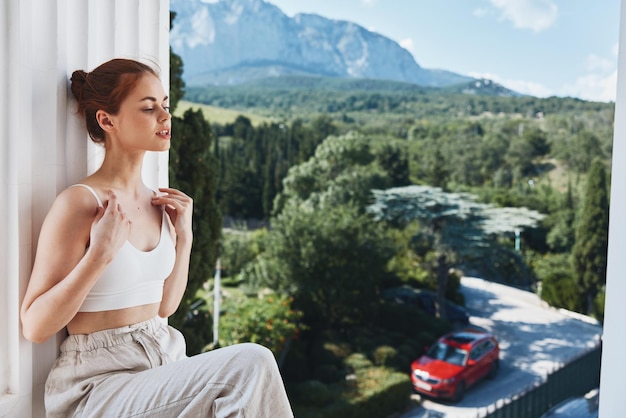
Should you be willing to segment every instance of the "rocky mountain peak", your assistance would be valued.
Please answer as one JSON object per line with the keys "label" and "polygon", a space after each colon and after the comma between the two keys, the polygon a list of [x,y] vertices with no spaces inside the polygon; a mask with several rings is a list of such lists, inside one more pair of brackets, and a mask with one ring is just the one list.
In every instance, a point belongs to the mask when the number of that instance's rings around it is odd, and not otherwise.
{"label": "rocky mountain peak", "polygon": [[212,84],[237,84],[257,78],[286,75],[308,75],[380,79],[400,81],[433,86],[441,86],[473,80],[468,77],[444,71],[431,71],[420,67],[410,53],[392,40],[352,22],[333,20],[314,14],[299,14],[291,18],[286,15],[277,7],[263,0],[171,0],[171,9],[177,13],[171,33],[171,44],[174,51],[181,56],[185,64],[184,78],[189,85]]}

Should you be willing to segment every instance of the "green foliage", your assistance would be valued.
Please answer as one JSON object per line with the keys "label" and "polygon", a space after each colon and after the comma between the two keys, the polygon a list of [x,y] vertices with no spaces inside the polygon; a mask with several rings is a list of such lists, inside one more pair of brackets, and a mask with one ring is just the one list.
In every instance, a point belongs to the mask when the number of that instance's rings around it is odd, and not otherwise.
{"label": "green foliage", "polygon": [[590,168],[593,160],[606,158],[600,139],[595,133],[586,130],[582,130],[567,139],[561,148],[557,149],[561,158],[565,161],[569,168],[573,169],[576,173],[586,173]]}
{"label": "green foliage", "polygon": [[[194,199],[193,227],[194,237],[191,256],[188,283],[186,290],[178,310],[171,318],[171,323],[181,329],[190,311],[190,306],[196,298],[196,293],[212,275],[217,255],[217,245],[221,235],[221,217],[216,204],[216,162],[210,150],[212,140],[210,127],[201,112],[190,110],[184,113],[183,118],[173,118],[172,123],[175,134],[170,151],[169,177],[171,187],[178,188]],[[196,353],[201,350],[202,345],[187,344],[189,353]],[[190,337],[189,341],[196,340]],[[208,323],[204,327],[209,328]]]}
{"label": "green foliage", "polygon": [[574,244],[575,240],[574,222],[576,214],[572,189],[571,184],[568,184],[568,188],[559,207],[551,214],[549,220],[552,225],[550,231],[546,237],[546,241],[551,250],[558,253],[562,253],[569,252]]}
{"label": "green foliage", "polygon": [[253,231],[244,230],[240,230],[224,231],[223,240],[221,247],[221,261],[223,278],[227,277],[236,278],[246,265],[254,261],[256,257],[264,251],[264,246],[263,242],[267,233],[267,229],[260,229]]}
{"label": "green foliage", "polygon": [[387,144],[385,144],[382,149],[378,151],[377,156],[379,163],[390,179],[392,187],[404,186],[410,184],[409,175],[409,164],[406,151],[402,150],[400,147]]}
{"label": "green foliage", "polygon": [[348,356],[344,361],[346,367],[353,373],[360,372],[368,369],[374,366],[372,362],[366,355],[357,352]]}
{"label": "green foliage", "polygon": [[331,136],[316,148],[315,153],[309,160],[291,168],[283,182],[283,191],[278,195],[274,204],[274,213],[279,214],[289,200],[293,203],[309,200],[313,204],[319,206],[327,206],[351,203],[363,208],[369,199],[369,190],[378,185],[388,184],[386,176],[372,164],[376,158],[371,151],[369,139],[353,131],[343,136],[337,137]]}
{"label": "green foliage", "polygon": [[533,260],[535,273],[541,282],[540,297],[552,306],[559,307],[574,311],[581,311],[583,307],[581,305],[581,296],[577,288],[574,273],[571,266],[568,254],[546,254]]}
{"label": "green foliage", "polygon": [[605,302],[605,294],[606,290],[605,286],[602,286],[593,302],[593,311],[596,317],[600,322],[604,322]]}
{"label": "green foliage", "polygon": [[[361,370],[350,383],[338,384],[330,387],[330,391],[335,392],[333,397],[327,396],[327,392],[322,390],[318,383],[311,383],[299,386],[296,393],[302,395],[294,397],[293,406],[295,415],[302,418],[312,418],[322,416],[332,418],[383,417],[393,414],[407,405],[409,396],[411,392],[411,385],[407,373],[400,373],[384,368],[376,367]],[[307,388],[315,390],[314,404],[307,402],[311,398],[311,394],[305,392]]]}
{"label": "green foliage", "polygon": [[376,292],[378,281],[385,273],[385,265],[391,254],[383,237],[381,227],[366,215],[360,214],[356,208],[349,206],[338,206],[317,210],[303,206],[289,205],[274,222],[269,235],[270,243],[267,247],[267,257],[274,261],[273,283],[268,283],[271,287],[285,290],[294,295],[297,307],[303,310],[306,323],[340,328],[366,321],[376,314]]}
{"label": "green foliage", "polygon": [[576,277],[576,281],[586,300],[586,313],[592,313],[593,307],[593,302],[601,288],[606,282],[609,210],[608,191],[605,168],[602,162],[596,160],[592,165],[588,174],[584,196],[578,218],[576,222],[575,237],[575,242],[572,252],[573,265]]}
{"label": "green foliage", "polygon": [[307,160],[314,152],[318,144],[329,135],[333,134],[336,129],[330,118],[322,116],[315,119],[307,126],[297,119],[289,126],[284,123],[264,123],[255,128],[247,117],[239,116],[234,123],[215,127],[215,134],[220,140],[220,145],[214,150],[220,161],[220,178],[218,196],[219,205],[224,213],[236,218],[268,219],[273,210],[273,202],[277,194],[281,192],[283,179],[291,166]]}
{"label": "green foliage", "polygon": [[392,250],[384,238],[381,226],[364,213],[364,207],[371,187],[384,181],[384,176],[374,167],[367,140],[357,134],[343,137],[330,137],[316,149],[315,156],[308,161],[292,168],[284,182],[284,190],[278,198],[276,208],[281,211],[274,219],[265,245],[266,251],[244,270],[245,282],[259,287],[265,286],[292,294],[297,307],[303,311],[307,323],[341,327],[361,322],[375,315],[377,283],[385,273],[385,267]]}
{"label": "green foliage", "polygon": [[322,407],[335,400],[335,393],[325,384],[317,380],[308,380],[297,385],[294,395],[299,401],[307,406]]}
{"label": "green foliage", "polygon": [[389,346],[385,345],[376,348],[372,354],[375,365],[379,366],[388,367],[393,367],[398,361],[398,353],[396,349]]}
{"label": "green foliage", "polygon": [[[194,316],[191,307],[196,298],[196,294],[210,276],[217,256],[217,245],[221,229],[221,217],[216,204],[216,161],[210,152],[212,140],[211,129],[201,112],[186,111],[182,118],[172,117],[172,126],[174,136],[171,142],[169,168],[169,183],[171,187],[179,189],[194,199],[193,228],[194,235],[187,287],[178,310],[170,319],[171,324],[181,330],[186,337],[188,354],[198,353],[210,338],[209,331],[210,316],[207,311],[199,311]],[[170,107],[173,112],[184,93],[184,83],[182,79],[183,65],[181,58],[170,49],[170,93],[169,97]],[[170,29],[176,14],[170,13]]]}
{"label": "green foliage", "polygon": [[401,83],[346,79],[305,77],[282,77],[275,80],[268,79],[239,86],[212,86],[208,88],[198,87],[187,89],[186,100],[228,108],[251,109],[258,109],[268,113],[288,118],[294,115],[343,114],[354,112],[363,112],[369,114],[385,114],[410,115],[415,118],[430,118],[443,115],[447,117],[478,116],[489,112],[495,115],[501,113],[534,116],[540,112],[546,115],[561,113],[580,114],[587,110],[595,111],[612,107],[608,104],[588,102],[570,98],[502,97],[494,96],[490,97],[484,96],[478,100],[475,96]]}
{"label": "green foliage", "polygon": [[239,298],[227,304],[224,313],[220,318],[219,346],[226,346],[244,342],[251,342],[258,343],[267,347],[278,357],[284,348],[287,341],[298,336],[301,328],[299,324],[302,314],[291,307],[292,299],[277,294],[270,294],[261,298],[247,297]]}

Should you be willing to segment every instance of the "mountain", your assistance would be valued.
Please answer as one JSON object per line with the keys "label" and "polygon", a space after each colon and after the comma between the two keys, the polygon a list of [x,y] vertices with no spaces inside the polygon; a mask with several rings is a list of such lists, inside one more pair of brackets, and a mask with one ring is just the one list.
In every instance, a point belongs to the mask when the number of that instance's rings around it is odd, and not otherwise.
{"label": "mountain", "polygon": [[440,87],[459,84],[470,85],[476,79],[447,71],[422,68],[408,51],[394,41],[351,22],[328,19],[315,14],[299,14],[291,18],[286,15],[277,7],[263,0],[171,0],[170,8],[176,15],[170,35],[170,43],[174,52],[182,57],[184,64],[184,78],[188,86],[225,85],[234,85],[269,77],[292,76],[315,76],[345,78],[359,78],[398,81],[425,86]]}

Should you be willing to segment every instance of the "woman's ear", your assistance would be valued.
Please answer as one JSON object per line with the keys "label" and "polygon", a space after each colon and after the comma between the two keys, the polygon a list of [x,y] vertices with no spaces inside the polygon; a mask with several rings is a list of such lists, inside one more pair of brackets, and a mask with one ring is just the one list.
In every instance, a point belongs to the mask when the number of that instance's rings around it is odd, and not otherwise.
{"label": "woman's ear", "polygon": [[114,127],[112,118],[108,113],[103,110],[98,110],[96,113],[96,119],[99,125],[103,131],[108,132]]}

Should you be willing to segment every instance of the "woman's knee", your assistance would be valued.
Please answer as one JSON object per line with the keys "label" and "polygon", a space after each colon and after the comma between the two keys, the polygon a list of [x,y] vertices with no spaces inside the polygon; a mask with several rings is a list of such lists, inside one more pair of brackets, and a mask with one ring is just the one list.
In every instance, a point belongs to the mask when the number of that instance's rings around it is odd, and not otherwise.
{"label": "woman's knee", "polygon": [[245,354],[243,354],[247,357],[249,357],[252,362],[257,362],[265,365],[267,362],[271,365],[276,365],[276,360],[271,350],[264,346],[256,343],[242,343],[238,344]]}

